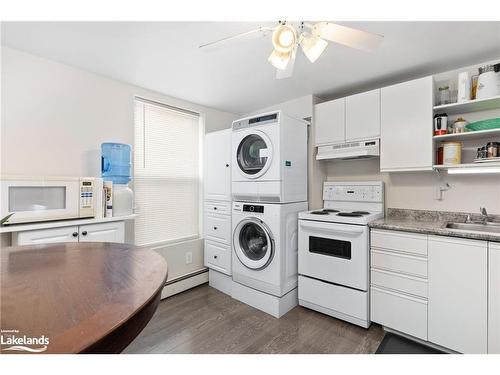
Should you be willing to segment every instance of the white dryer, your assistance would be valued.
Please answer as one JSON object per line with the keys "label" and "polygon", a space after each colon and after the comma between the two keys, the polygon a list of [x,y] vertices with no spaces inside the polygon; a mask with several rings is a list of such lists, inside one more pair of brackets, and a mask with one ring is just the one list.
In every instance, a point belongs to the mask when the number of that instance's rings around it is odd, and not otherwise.
{"label": "white dryer", "polygon": [[234,121],[232,125],[232,193],[234,201],[284,203],[307,201],[307,123],[287,116],[281,110]]}
{"label": "white dryer", "polygon": [[307,209],[307,202],[284,204],[259,204],[239,202],[233,202],[232,226],[233,230],[233,255],[232,260],[233,280],[242,285],[277,297],[281,297],[297,287],[298,279],[298,212]]}

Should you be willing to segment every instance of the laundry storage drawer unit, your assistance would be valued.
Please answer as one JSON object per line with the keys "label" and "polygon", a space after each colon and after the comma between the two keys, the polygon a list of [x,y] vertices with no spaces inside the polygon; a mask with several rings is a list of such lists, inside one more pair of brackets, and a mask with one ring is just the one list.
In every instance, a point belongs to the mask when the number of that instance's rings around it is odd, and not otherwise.
{"label": "laundry storage drawer unit", "polygon": [[427,257],[428,247],[427,235],[413,234],[384,230],[371,230],[371,300],[370,309],[372,321],[423,340],[427,340],[428,322],[427,318],[428,308],[428,282],[427,278],[428,261]]}
{"label": "laundry storage drawer unit", "polygon": [[231,243],[232,239],[231,230],[231,129],[208,133],[205,138],[205,157],[204,206],[203,226],[204,230],[204,265],[211,269],[212,277],[216,277],[226,283],[226,275],[231,275]]}

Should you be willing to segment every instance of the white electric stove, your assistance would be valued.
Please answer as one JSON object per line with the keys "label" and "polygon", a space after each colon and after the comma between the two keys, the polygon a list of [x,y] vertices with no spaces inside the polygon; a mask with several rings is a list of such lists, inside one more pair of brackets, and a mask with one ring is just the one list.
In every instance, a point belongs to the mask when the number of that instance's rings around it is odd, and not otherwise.
{"label": "white electric stove", "polygon": [[299,289],[299,304],[367,328],[370,324],[369,311],[369,234],[368,222],[384,217],[384,191],[382,182],[369,181],[367,182],[325,182],[323,191],[324,209],[315,210],[299,213],[298,255]]}

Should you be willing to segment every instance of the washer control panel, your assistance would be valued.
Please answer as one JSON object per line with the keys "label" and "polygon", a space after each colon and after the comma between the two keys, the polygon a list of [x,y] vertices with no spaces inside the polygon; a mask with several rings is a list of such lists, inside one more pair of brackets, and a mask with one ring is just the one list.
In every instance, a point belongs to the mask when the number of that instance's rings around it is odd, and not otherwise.
{"label": "washer control panel", "polygon": [[233,211],[244,212],[259,213],[263,214],[264,212],[264,206],[262,205],[247,204],[243,203],[235,202],[233,204]]}

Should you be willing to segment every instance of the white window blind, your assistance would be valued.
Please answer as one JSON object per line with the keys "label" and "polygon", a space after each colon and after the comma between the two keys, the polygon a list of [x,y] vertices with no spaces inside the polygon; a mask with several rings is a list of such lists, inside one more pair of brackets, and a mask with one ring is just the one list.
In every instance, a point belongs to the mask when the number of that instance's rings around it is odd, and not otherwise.
{"label": "white window blind", "polygon": [[198,114],[136,98],[135,104],[134,186],[136,203],[140,215],[135,221],[135,240],[137,245],[156,244],[163,242],[175,242],[199,236],[200,172],[200,162],[201,132]]}

